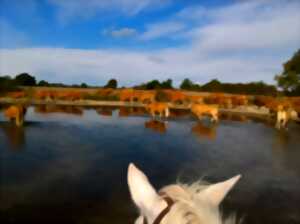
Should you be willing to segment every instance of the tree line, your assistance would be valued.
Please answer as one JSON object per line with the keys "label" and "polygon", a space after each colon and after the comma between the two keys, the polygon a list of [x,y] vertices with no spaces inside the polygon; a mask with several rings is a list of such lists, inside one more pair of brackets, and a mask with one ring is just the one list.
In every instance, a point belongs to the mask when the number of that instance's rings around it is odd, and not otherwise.
{"label": "tree line", "polygon": [[[183,90],[209,92],[220,92],[238,94],[261,95],[270,95],[274,96],[280,94],[292,96],[300,96],[300,48],[288,61],[283,64],[283,73],[274,76],[278,86],[267,84],[261,81],[257,82],[243,83],[223,83],[216,79],[214,79],[209,82],[202,85],[198,84],[187,78],[183,80],[179,87]],[[0,93],[3,92],[17,90],[19,86],[35,86],[58,87],[73,87],[84,88],[97,87],[95,86],[90,86],[85,83],[78,85],[68,85],[61,83],[50,83],[44,80],[37,82],[35,77],[27,73],[22,73],[12,78],[9,76],[0,76]],[[132,87],[136,89],[145,90],[174,89],[173,82],[170,78],[164,81],[154,80]],[[113,88],[118,88],[118,83],[116,79],[110,79],[105,86],[96,86],[98,87]],[[280,91],[277,87],[279,87]]]}

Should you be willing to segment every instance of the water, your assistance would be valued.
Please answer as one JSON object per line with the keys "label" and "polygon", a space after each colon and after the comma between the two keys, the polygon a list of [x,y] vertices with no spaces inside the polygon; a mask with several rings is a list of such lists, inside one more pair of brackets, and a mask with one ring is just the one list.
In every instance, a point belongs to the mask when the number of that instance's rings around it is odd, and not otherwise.
{"label": "water", "polygon": [[153,122],[142,110],[121,109],[119,118],[116,108],[83,109],[79,108],[30,108],[26,116],[27,122],[23,128],[16,128],[7,122],[0,114],[0,223],[133,223],[138,213],[130,199],[126,181],[128,163],[133,162],[147,174],[156,189],[177,181],[192,182],[202,177],[211,182],[220,181],[240,173],[244,176],[222,204],[223,213],[236,212],[239,217],[244,217],[244,223],[273,223],[300,223],[300,126],[291,123],[288,131],[276,131],[273,126],[261,121],[237,116],[223,116],[223,120],[217,125],[210,125],[208,121],[200,123],[188,114],[180,112],[174,113],[167,123]]}

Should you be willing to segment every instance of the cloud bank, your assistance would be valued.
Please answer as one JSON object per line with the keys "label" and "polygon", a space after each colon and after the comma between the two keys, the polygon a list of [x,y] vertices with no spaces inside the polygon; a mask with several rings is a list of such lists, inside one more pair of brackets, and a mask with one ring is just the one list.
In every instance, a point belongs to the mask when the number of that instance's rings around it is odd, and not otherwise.
{"label": "cloud bank", "polygon": [[87,0],[48,0],[50,4],[53,4],[57,9],[57,17],[61,23],[66,24],[75,20],[75,19],[82,18],[87,19],[107,13],[118,13],[130,16],[133,16],[143,11],[148,10],[154,10],[166,6],[171,2],[168,0]]}
{"label": "cloud bank", "polygon": [[[164,47],[149,51],[126,49],[95,49],[91,50],[44,47],[36,48],[0,49],[0,74],[16,74],[22,72],[29,72],[35,75],[40,79],[44,79],[54,82],[79,83],[84,82],[101,85],[111,78],[117,78],[124,85],[134,85],[152,79],[162,79],[172,78],[177,85],[183,79],[187,77],[201,83],[208,81],[213,78],[217,78],[223,81],[232,82],[264,81],[272,83],[274,75],[281,72],[281,64],[290,58],[293,53],[300,47],[300,3],[296,1],[271,1],[245,1],[213,9],[208,9],[202,6],[184,8],[180,11],[160,22],[145,24],[145,30],[141,31],[128,27],[109,31],[110,35],[117,38],[130,37],[135,38],[136,44],[145,45],[150,41],[160,38],[180,38],[185,40],[184,45],[169,47],[166,40]],[[144,6],[133,9],[132,13],[137,13],[150,2],[145,0]],[[51,0],[58,4],[55,0]]]}

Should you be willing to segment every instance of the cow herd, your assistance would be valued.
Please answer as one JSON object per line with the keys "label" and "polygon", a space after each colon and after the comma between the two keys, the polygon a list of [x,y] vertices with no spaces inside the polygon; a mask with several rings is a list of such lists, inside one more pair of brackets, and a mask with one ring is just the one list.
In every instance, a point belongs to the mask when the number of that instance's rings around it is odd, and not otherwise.
{"label": "cow herd", "polygon": [[[276,119],[276,126],[278,129],[285,128],[290,119],[298,119],[298,113],[300,109],[300,97],[283,97],[257,96],[233,95],[222,93],[203,93],[187,92],[179,90],[139,90],[126,88],[120,89],[112,89],[106,88],[101,89],[84,90],[82,89],[39,89],[28,91],[28,90],[12,92],[7,93],[6,97],[17,99],[30,99],[42,101],[55,101],[59,100],[64,101],[79,101],[83,102],[88,99],[99,100],[116,100],[129,103],[140,103],[140,106],[145,108],[148,113],[154,118],[157,116],[168,118],[170,114],[170,107],[180,105],[189,110],[200,120],[204,116],[209,116],[213,122],[219,121],[219,109],[230,109],[248,107],[266,108]],[[10,120],[14,120],[17,126],[22,126],[25,114],[25,107],[18,105],[13,105],[6,110],[4,114]],[[99,113],[105,113],[105,111],[99,111]]]}

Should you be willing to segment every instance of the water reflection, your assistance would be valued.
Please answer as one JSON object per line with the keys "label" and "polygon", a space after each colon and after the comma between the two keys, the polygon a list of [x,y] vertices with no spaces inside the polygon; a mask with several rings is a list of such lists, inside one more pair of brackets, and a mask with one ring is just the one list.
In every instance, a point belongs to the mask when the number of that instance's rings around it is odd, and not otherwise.
{"label": "water reflection", "polygon": [[[215,124],[203,121],[197,122],[187,114],[179,113],[182,119],[170,119],[166,122],[150,120],[146,112],[141,109],[121,108],[119,112],[135,117],[121,118],[114,116],[108,118],[97,115],[96,110],[101,108],[91,108],[78,117],[56,114],[49,116],[41,116],[30,109],[27,114],[28,121],[22,129],[11,128],[7,122],[0,122],[0,171],[1,177],[0,186],[1,192],[0,207],[3,223],[129,223],[133,223],[136,216],[136,210],[130,198],[126,181],[128,163],[133,162],[145,171],[157,189],[165,185],[181,180],[195,181],[204,176],[210,181],[216,182],[240,173],[244,176],[236,187],[224,201],[223,210],[230,212],[235,211],[240,215],[245,216],[245,224],[265,224],[300,223],[299,205],[300,201],[300,149],[300,126],[292,124],[286,132],[280,132],[262,122],[258,123],[253,121],[245,123],[226,121]],[[8,149],[14,144],[23,153],[10,153]],[[0,120],[6,120],[0,115]]]}
{"label": "water reflection", "polygon": [[172,109],[170,111],[170,117],[173,118],[171,117],[177,118],[184,117],[190,115],[190,111],[188,110]]}
{"label": "water reflection", "polygon": [[274,130],[275,134],[274,132],[274,148],[282,149],[283,150],[287,149],[286,145],[287,146],[289,142],[289,136],[288,131],[283,129],[284,130]]}
{"label": "water reflection", "polygon": [[43,114],[54,113],[59,113],[70,114],[75,115],[82,116],[84,111],[82,107],[74,106],[68,106],[58,105],[54,105],[48,104],[50,105],[41,105],[35,106],[34,111],[37,113]]}
{"label": "water reflection", "polygon": [[243,122],[248,122],[249,120],[249,119],[246,115],[233,113],[221,113],[220,116],[220,120],[232,121]]}
{"label": "water reflection", "polygon": [[[273,137],[274,135],[272,151],[273,162],[273,166],[275,167],[283,173],[286,173],[286,170],[289,170],[288,175],[295,175],[300,177],[300,162],[299,164],[300,152],[299,147],[290,147],[297,144],[298,144],[300,134],[300,130],[298,124],[291,124],[289,130],[273,130]],[[281,178],[288,178],[288,176],[285,176]],[[293,133],[291,136],[291,131]]]}
{"label": "water reflection", "polygon": [[148,115],[148,114],[145,108],[141,107],[120,107],[119,110],[119,117],[137,116],[143,116]]}
{"label": "water reflection", "polygon": [[122,107],[120,108],[119,109],[119,117],[128,117],[130,114],[130,108],[126,107]]}
{"label": "water reflection", "polygon": [[0,128],[8,140],[10,147],[13,151],[22,151],[25,143],[25,127],[21,126],[19,127],[10,123],[3,123],[5,124],[0,124]]}
{"label": "water reflection", "polygon": [[[119,110],[119,115],[120,117],[137,116],[148,116],[149,114],[145,108],[143,107],[120,107]],[[190,115],[190,111],[189,110],[171,109],[170,112],[170,118],[174,118],[187,117]]]}
{"label": "water reflection", "polygon": [[166,133],[167,129],[167,125],[165,121],[161,121],[150,119],[152,120],[147,121],[146,120],[144,125],[146,129],[147,128],[159,133]]}
{"label": "water reflection", "polygon": [[200,121],[198,123],[191,128],[193,129],[191,129],[194,134],[200,138],[205,138],[211,140],[217,139],[216,138],[217,129],[217,125],[216,123],[204,124]]}
{"label": "water reflection", "polygon": [[94,109],[96,110],[96,111],[99,115],[106,116],[111,116],[113,115],[113,111],[117,109],[113,107],[98,107]]}

